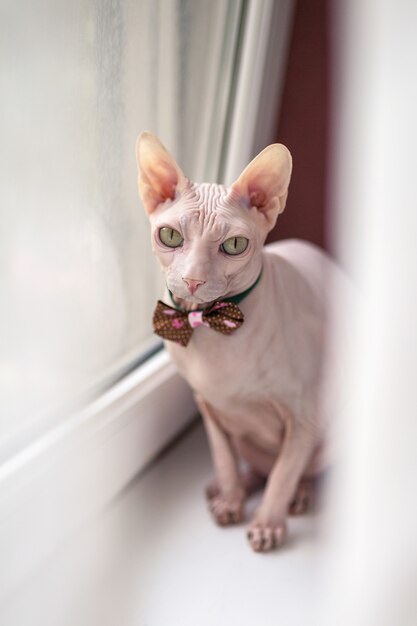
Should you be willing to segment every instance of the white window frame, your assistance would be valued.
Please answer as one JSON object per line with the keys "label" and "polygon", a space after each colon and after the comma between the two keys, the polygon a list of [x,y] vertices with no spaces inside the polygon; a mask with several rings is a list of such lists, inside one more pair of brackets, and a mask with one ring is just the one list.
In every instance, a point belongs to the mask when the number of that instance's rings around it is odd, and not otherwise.
{"label": "white window frame", "polygon": [[197,415],[191,391],[178,374],[166,351],[163,350],[118,383],[89,406],[35,442],[2,466],[0,473],[0,549],[2,566],[0,570],[0,602],[21,580],[77,527],[104,507]]}
{"label": "white window frame", "polygon": [[[157,456],[159,452],[196,418],[197,411],[191,390],[178,374],[166,351],[162,350],[115,385],[89,406],[34,442],[0,468],[0,602],[27,576],[74,530],[104,507]],[[270,141],[276,123],[294,7],[294,0],[252,0],[249,4],[230,132],[228,151],[222,178],[230,183],[255,154]]]}

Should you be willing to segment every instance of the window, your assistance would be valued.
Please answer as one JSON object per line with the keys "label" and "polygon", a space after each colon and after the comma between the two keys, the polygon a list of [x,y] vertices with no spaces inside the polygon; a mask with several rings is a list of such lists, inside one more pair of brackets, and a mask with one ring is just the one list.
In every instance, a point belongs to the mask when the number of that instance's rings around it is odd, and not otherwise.
{"label": "window", "polygon": [[67,416],[71,408],[102,391],[127,369],[152,345],[151,313],[162,286],[161,274],[150,253],[148,223],[139,201],[136,187],[135,138],[144,129],[155,132],[176,156],[189,176],[199,180],[215,180],[219,175],[240,33],[246,3],[241,0],[108,1],[78,0],[71,2],[44,0],[35,8],[29,0],[17,3],[8,2],[1,8],[0,77],[2,139],[0,199],[2,226],[0,280],[2,285],[1,324],[0,373],[0,460],[7,459]]}

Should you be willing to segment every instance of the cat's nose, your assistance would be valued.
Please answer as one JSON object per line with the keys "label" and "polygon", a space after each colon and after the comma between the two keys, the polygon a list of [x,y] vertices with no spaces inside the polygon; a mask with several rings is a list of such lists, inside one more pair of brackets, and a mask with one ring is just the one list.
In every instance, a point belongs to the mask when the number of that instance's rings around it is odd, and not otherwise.
{"label": "cat's nose", "polygon": [[183,277],[182,279],[186,284],[192,296],[196,292],[199,286],[203,285],[206,281],[187,278]]}

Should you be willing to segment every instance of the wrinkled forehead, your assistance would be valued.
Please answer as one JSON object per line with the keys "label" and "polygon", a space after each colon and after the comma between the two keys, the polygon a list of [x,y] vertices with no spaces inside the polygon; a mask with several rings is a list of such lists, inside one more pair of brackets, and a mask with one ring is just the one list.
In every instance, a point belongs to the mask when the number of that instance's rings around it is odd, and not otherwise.
{"label": "wrinkled forehead", "polygon": [[244,206],[230,196],[229,190],[226,186],[212,183],[204,183],[200,184],[192,183],[187,189],[182,192],[180,197],[158,209],[155,216],[155,226],[161,226],[164,222],[180,230],[185,238],[202,237],[212,240],[224,239],[230,236],[242,235],[251,238],[259,231],[259,218],[258,211]]}

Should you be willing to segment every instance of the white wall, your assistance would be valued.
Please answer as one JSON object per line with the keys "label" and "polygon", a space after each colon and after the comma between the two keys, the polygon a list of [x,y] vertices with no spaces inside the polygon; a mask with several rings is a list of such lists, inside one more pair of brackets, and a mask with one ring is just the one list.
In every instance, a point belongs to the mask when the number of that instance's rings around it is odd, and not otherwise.
{"label": "white wall", "polygon": [[416,129],[417,93],[416,69],[417,49],[417,4],[412,0],[352,0],[348,3],[337,3],[335,40],[339,54],[335,71],[337,90],[335,128],[337,139],[334,152],[333,197],[337,210],[335,229],[342,257],[359,286],[363,308],[357,320],[356,334],[348,346],[343,340],[348,377],[344,391],[346,414],[340,429],[342,458],[336,477],[334,497],[335,510],[329,520],[327,532],[333,539],[328,571],[329,581],[324,600],[326,618],[318,623],[342,626],[414,626],[417,622],[417,489],[417,411],[416,394],[417,372],[417,255]]}

